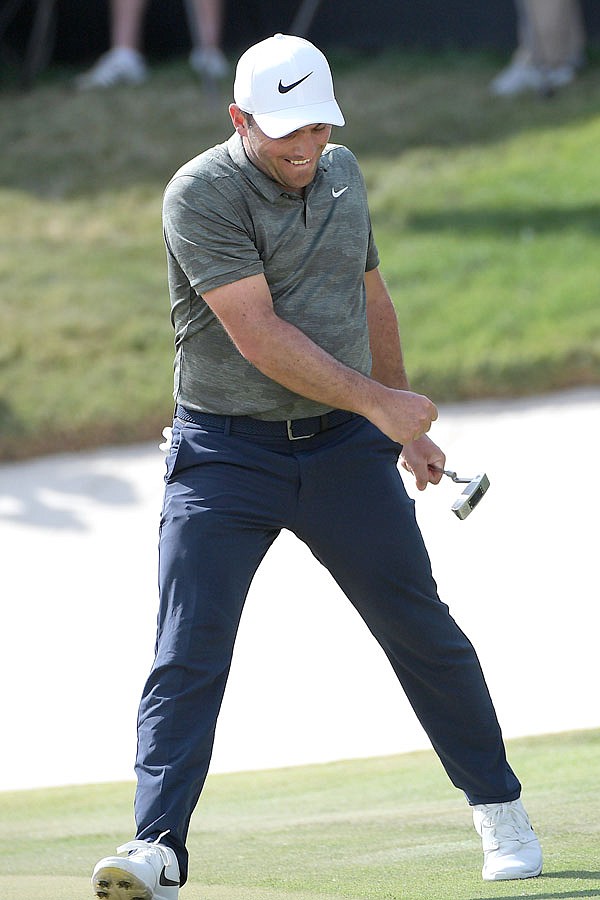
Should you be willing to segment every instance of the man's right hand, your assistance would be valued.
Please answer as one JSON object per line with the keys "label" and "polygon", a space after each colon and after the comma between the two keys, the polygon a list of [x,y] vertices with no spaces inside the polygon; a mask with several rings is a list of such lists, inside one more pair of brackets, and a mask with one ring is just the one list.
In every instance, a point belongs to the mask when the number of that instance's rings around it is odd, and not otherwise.
{"label": "man's right hand", "polygon": [[381,386],[381,393],[378,398],[379,402],[373,411],[368,417],[380,430],[397,443],[406,444],[416,440],[430,430],[431,425],[438,417],[437,407],[425,396],[410,391],[388,388]]}

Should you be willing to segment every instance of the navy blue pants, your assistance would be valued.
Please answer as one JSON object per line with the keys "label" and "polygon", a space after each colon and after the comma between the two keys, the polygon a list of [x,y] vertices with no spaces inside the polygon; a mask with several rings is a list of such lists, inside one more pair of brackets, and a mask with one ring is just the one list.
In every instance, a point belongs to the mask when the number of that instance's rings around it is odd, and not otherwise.
{"label": "navy blue pants", "polygon": [[135,809],[139,839],[153,839],[168,829],[166,841],[178,854],[183,881],[187,875],[186,839],[189,822],[207,776],[216,726],[244,602],[257,567],[283,527],[297,535],[330,572],[380,644],[453,784],[464,791],[470,804],[511,801],[520,795],[520,784],[508,764],[499,725],[475,651],[438,596],[428,555],[415,519],[413,502],[407,495],[397,467],[400,448],[364,419],[358,417],[304,440],[229,434],[175,418],[172,447],[168,457],[165,495],[160,530],[159,578],[160,596],[156,658],[143,693],[138,722],[137,786]]}

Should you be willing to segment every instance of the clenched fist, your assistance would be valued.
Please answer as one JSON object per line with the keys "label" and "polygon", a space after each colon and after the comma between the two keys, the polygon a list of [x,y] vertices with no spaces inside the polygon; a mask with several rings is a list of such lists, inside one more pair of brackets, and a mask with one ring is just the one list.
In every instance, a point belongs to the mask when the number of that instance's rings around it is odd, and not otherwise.
{"label": "clenched fist", "polygon": [[406,444],[418,439],[430,430],[432,424],[438,417],[438,410],[431,400],[425,396],[409,391],[382,387],[377,406],[369,417],[373,423],[384,433],[393,440],[401,444]]}

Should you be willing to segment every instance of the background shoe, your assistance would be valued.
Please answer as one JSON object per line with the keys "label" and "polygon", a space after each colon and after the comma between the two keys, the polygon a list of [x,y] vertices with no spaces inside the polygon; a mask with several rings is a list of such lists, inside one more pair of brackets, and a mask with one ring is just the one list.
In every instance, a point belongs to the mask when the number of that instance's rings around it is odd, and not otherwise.
{"label": "background shoe", "polygon": [[111,50],[101,56],[92,68],[75,79],[76,88],[83,90],[109,88],[119,84],[127,84],[136,85],[141,83],[147,78],[147,70],[143,57],[138,51],[124,47],[120,47]]}
{"label": "background shoe", "polygon": [[473,820],[475,828],[482,839],[484,858],[482,873],[483,879],[487,881],[522,879],[538,876],[542,870],[542,851],[538,840],[531,826],[529,819],[520,799],[504,803],[475,805],[473,809]]}
{"label": "background shoe", "polygon": [[116,853],[124,853],[129,855],[104,858],[97,864],[92,875],[92,885],[95,896],[101,900],[177,900],[180,881],[179,867],[175,853],[171,848],[159,843],[162,834],[154,844],[136,840],[130,842],[118,848]]}
{"label": "background shoe", "polygon": [[557,89],[565,86],[571,83],[576,78],[576,70],[574,66],[566,65],[551,69],[546,72],[546,79],[549,87],[553,89]]}
{"label": "background shoe", "polygon": [[542,93],[554,91],[569,84],[575,79],[577,70],[575,66],[569,65],[546,69],[539,68],[529,64],[517,62],[511,65],[501,72],[490,84],[490,92],[497,96],[514,96],[529,91]]}
{"label": "background shoe", "polygon": [[527,63],[515,62],[499,73],[490,84],[490,92],[496,96],[512,96],[529,91],[541,91],[545,85],[544,75],[539,69]]}
{"label": "background shoe", "polygon": [[216,80],[224,79],[229,73],[229,65],[226,58],[220,49],[215,47],[198,47],[193,49],[190,54],[189,61],[192,68],[198,75],[207,77]]}

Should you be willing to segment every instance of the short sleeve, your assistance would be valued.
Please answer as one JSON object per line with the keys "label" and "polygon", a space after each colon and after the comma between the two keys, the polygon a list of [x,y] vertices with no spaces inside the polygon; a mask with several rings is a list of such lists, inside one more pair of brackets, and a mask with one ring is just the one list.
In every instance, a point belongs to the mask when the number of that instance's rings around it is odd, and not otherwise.
{"label": "short sleeve", "polygon": [[243,214],[219,188],[219,182],[211,182],[200,176],[180,175],[172,179],[165,192],[163,206],[163,227],[167,252],[174,257],[190,283],[199,294],[214,288],[263,272],[263,265],[255,244],[251,220],[244,218]]}

